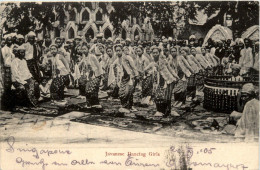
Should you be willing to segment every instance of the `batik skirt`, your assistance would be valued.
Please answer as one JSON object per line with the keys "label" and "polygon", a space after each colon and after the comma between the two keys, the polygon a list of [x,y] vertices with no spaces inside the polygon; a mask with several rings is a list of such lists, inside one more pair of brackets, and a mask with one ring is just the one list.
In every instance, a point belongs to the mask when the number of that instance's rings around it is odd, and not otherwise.
{"label": "batik skirt", "polygon": [[101,80],[101,76],[97,76],[99,77],[96,77],[86,81],[84,89],[82,89],[83,92],[86,97],[86,102],[91,105],[99,105],[98,92],[99,94],[99,88]]}
{"label": "batik skirt", "polygon": [[153,90],[153,76],[151,75],[149,76],[148,76],[142,80],[142,96],[143,98],[148,96],[152,96]]}
{"label": "batik skirt", "polygon": [[119,86],[116,84],[115,83],[111,84],[108,88],[109,89],[107,93],[108,93],[108,95],[114,98],[118,98],[119,96]]}
{"label": "batik skirt", "polygon": [[195,79],[196,76],[197,75],[193,74],[188,78],[187,89],[187,95],[193,98],[195,97],[196,93],[196,77]]}
{"label": "batik skirt", "polygon": [[171,106],[172,92],[174,88],[175,82],[172,83],[167,85],[167,87],[165,88],[162,86],[158,86],[155,92],[155,98],[154,100],[156,104],[157,111],[158,111],[164,114],[164,116],[168,116],[171,111]]}
{"label": "batik skirt", "polygon": [[173,90],[174,98],[175,101],[179,101],[185,103],[186,99],[187,84],[187,80],[179,80],[175,86]]}
{"label": "batik skirt", "polygon": [[51,99],[56,100],[63,100],[65,96],[64,95],[64,91],[65,87],[69,85],[70,82],[69,75],[64,75],[62,76],[56,77],[54,78],[50,87],[50,89]]}
{"label": "batik skirt", "polygon": [[155,103],[166,103],[170,101],[171,101],[172,96],[172,92],[174,88],[175,82],[168,84],[166,88],[165,88],[162,86],[158,86],[155,92]]}
{"label": "batik skirt", "polygon": [[34,79],[38,82],[40,82],[40,76],[41,78],[40,73],[39,66],[36,60],[34,59],[30,59],[32,60],[27,60],[27,62],[28,68]]}
{"label": "batik skirt", "polygon": [[102,75],[103,85],[102,90],[108,90],[108,73],[109,72],[105,73]]}
{"label": "batik skirt", "polygon": [[134,85],[135,83],[132,85],[129,84],[130,78],[130,76],[126,76],[128,77],[123,77],[121,81],[121,83],[119,89],[119,98],[121,102],[122,107],[127,109],[131,109],[133,105],[133,94],[135,90],[135,85]]}
{"label": "batik skirt", "polygon": [[86,75],[82,75],[79,79],[78,81],[79,89],[79,94],[83,96],[85,95],[86,84],[87,80],[87,76]]}
{"label": "batik skirt", "polygon": [[196,80],[195,76],[196,78],[195,74],[192,74],[191,76],[187,78],[188,80],[188,85],[187,83],[188,88],[190,86],[195,86],[196,84]]}
{"label": "batik skirt", "polygon": [[9,66],[4,66],[4,88],[7,89],[11,89],[12,82],[11,75],[11,67]]}
{"label": "batik skirt", "polygon": [[[40,97],[40,91],[38,81],[37,83],[34,79],[30,78],[31,79],[26,80],[27,83],[23,85],[17,82],[14,82],[13,84],[16,89],[15,92],[15,103],[16,103],[28,106],[37,106],[39,97]],[[24,86],[24,89],[19,88],[22,86]]]}
{"label": "batik skirt", "polygon": [[206,72],[204,71],[202,72],[198,72],[200,73],[196,74],[195,78],[196,90],[201,91],[203,91],[204,85],[204,81],[206,76]]}

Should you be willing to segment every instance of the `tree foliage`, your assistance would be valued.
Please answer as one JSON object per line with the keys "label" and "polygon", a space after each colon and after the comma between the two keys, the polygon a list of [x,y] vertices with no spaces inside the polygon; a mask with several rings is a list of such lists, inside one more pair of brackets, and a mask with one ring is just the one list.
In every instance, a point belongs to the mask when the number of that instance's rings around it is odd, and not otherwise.
{"label": "tree foliage", "polygon": [[[172,28],[176,26],[176,23],[182,20],[185,22],[188,21],[185,19],[190,18],[195,19],[196,8],[193,6],[194,2],[177,2],[173,3],[172,1],[148,2],[142,1],[144,2],[131,2],[127,3],[117,2],[113,2],[112,4],[115,9],[115,10],[111,15],[111,20],[115,27],[119,30],[120,30],[120,24],[119,26],[120,21],[122,21],[130,17],[128,16],[131,16],[131,18],[135,17],[139,21],[143,21],[145,17],[149,17],[154,30],[158,33],[159,31],[160,33],[165,35],[172,32]],[[174,14],[178,15],[174,18],[177,19],[173,21]],[[182,12],[182,11],[186,11],[187,12]],[[176,6],[177,8],[174,7]],[[138,22],[141,23],[143,22]]]}
{"label": "tree foliage", "polygon": [[[216,13],[218,14],[209,22],[208,27],[210,28],[216,24],[223,24],[224,18],[225,13],[232,15],[233,21],[232,30],[236,30],[240,33],[245,30],[251,26],[255,25],[259,25],[259,1],[182,1],[180,2],[164,1],[162,2],[134,2],[128,3],[114,2],[113,5],[115,9],[114,16],[112,20],[116,28],[120,27],[117,21],[127,19],[130,14],[133,17],[141,18],[147,17],[151,18],[151,22],[153,27],[157,34],[161,32],[164,35],[171,34],[173,29],[179,22],[183,21],[185,25],[183,32],[187,31],[189,26],[188,19],[196,20],[197,11],[204,9],[206,15],[209,17]],[[173,17],[177,17],[176,18],[172,20]],[[178,16],[173,16],[176,14]]]}
{"label": "tree foliage", "polygon": [[[138,24],[143,22],[146,17],[149,17],[155,33],[161,35],[172,35],[172,28],[184,25],[183,32],[187,31],[189,27],[188,23],[189,19],[196,19],[197,11],[203,9],[208,17],[217,12],[216,16],[207,22],[209,28],[217,24],[223,24],[224,14],[227,13],[231,15],[234,21],[232,27],[233,30],[238,30],[240,33],[253,25],[259,25],[259,1],[179,1],[162,1],[152,2],[145,1],[141,2],[111,2],[115,10],[109,14],[106,8],[107,2],[100,2],[99,6],[104,11],[102,12],[108,14],[117,34],[120,33],[121,28],[121,24],[125,19],[132,18],[136,18]],[[65,26],[66,11],[70,11],[75,7],[79,13],[82,7],[87,7],[93,10],[93,3],[89,2],[43,2],[40,4],[35,2],[29,3],[25,2],[23,3],[8,3],[7,6],[11,7],[11,10],[7,17],[8,22],[5,25],[6,29],[10,30],[17,29],[19,33],[26,34],[32,29],[38,28],[35,23],[35,19],[41,27],[39,29],[51,30],[53,22],[58,20],[61,28]]]}
{"label": "tree foliage", "polygon": [[198,6],[199,4],[200,9],[205,9],[205,12],[209,17],[217,11],[219,11],[218,15],[212,19],[212,22],[209,22],[209,27],[210,27],[216,24],[222,24],[224,20],[224,14],[226,13],[232,16],[233,20],[233,23],[231,29],[234,30],[239,31],[237,32],[241,33],[251,26],[255,25],[259,25],[259,2],[257,1],[210,1],[206,2],[198,1]]}

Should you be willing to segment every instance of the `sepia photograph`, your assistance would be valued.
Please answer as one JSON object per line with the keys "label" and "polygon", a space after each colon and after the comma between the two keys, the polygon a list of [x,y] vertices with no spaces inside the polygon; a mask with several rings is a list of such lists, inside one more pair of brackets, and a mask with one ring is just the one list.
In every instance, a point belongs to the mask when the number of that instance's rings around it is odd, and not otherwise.
{"label": "sepia photograph", "polygon": [[55,1],[14,2],[2,1],[0,5],[0,147],[0,170],[81,170],[85,169],[96,170],[179,170],[215,170],[257,170],[259,165],[259,9],[259,1],[91,1],[73,1],[69,2]]}

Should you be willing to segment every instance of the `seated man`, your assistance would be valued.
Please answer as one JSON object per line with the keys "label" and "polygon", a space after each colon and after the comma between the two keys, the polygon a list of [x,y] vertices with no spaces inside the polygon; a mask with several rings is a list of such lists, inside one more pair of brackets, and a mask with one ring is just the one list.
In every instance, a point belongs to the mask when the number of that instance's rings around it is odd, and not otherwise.
{"label": "seated man", "polygon": [[[16,90],[17,93],[16,100],[23,104],[35,106],[38,104],[38,99],[40,96],[38,83],[33,79],[32,75],[29,70],[25,58],[25,49],[22,45],[17,48],[17,53],[15,54],[15,58],[12,62],[11,65],[12,79],[13,85]],[[26,98],[23,97],[26,96]]]}
{"label": "seated man", "polygon": [[237,123],[237,127],[235,131],[235,137],[245,137],[246,140],[253,140],[254,138],[258,138],[259,134],[259,100],[256,99],[255,87],[254,86],[252,83],[248,83],[244,85],[243,86],[241,92],[241,96],[240,98],[242,102],[243,111],[242,114],[241,118],[239,119]]}
{"label": "seated man", "polygon": [[236,64],[233,64],[231,67],[232,71],[232,77],[229,79],[232,81],[243,81],[243,77],[239,75],[241,69],[240,65]]}

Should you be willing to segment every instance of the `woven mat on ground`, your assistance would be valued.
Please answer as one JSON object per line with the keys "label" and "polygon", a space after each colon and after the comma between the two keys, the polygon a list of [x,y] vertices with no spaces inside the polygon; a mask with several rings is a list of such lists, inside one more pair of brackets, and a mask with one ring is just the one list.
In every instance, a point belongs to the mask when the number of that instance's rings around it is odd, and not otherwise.
{"label": "woven mat on ground", "polygon": [[91,114],[93,115],[89,115],[74,119],[70,120],[73,121],[83,123],[108,127],[118,128],[121,129],[133,131],[148,133],[153,133],[162,128],[163,127],[171,125],[169,124],[164,124],[156,122],[147,121],[124,117],[117,117],[101,115],[95,115]]}
{"label": "woven mat on ground", "polygon": [[38,115],[49,116],[54,117],[58,116],[65,113],[60,112],[58,109],[51,108],[37,107],[23,107],[17,106],[14,111],[15,112],[17,112],[27,114],[33,114]]}

